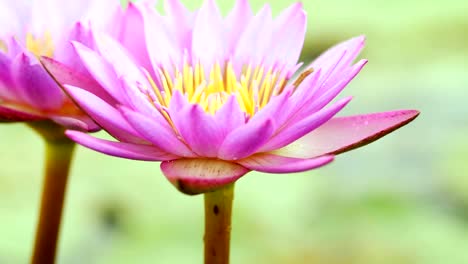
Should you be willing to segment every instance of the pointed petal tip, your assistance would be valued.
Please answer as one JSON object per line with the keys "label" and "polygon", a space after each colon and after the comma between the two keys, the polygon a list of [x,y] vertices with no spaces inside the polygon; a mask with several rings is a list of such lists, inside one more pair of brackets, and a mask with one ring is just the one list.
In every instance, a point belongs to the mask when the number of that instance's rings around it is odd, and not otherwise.
{"label": "pointed petal tip", "polygon": [[131,143],[110,141],[94,137],[86,133],[72,130],[68,130],[64,132],[68,138],[85,147],[104,154],[127,159],[147,161],[164,161],[176,159],[178,157],[172,154],[168,153],[150,145]]}
{"label": "pointed petal tip", "polygon": [[213,191],[232,183],[240,178],[250,171],[250,170],[238,164],[216,159],[181,159],[177,160],[167,161],[161,163],[161,169],[163,173],[172,184],[180,191],[185,194],[194,195]]}
{"label": "pointed petal tip", "polygon": [[324,166],[330,163],[334,160],[334,155],[328,155],[320,156],[312,158],[296,158],[277,155],[274,153],[261,153],[239,161],[239,165],[240,164],[251,170],[256,171],[267,173],[277,173],[281,174],[286,173],[292,173],[308,171],[314,169]]}
{"label": "pointed petal tip", "polygon": [[289,157],[300,158],[310,158],[322,155],[329,154],[337,155],[364,146],[373,142],[408,124],[417,118],[420,113],[418,110],[398,110],[392,111],[351,116],[337,117],[332,119],[315,130],[287,146],[274,152],[276,154]]}

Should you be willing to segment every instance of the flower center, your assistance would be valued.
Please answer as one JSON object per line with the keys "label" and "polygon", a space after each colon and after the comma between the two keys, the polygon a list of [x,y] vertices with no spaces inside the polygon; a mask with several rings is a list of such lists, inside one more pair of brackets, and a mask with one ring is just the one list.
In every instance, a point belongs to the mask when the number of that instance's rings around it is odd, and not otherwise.
{"label": "flower center", "polygon": [[3,52],[7,52],[8,50],[8,48],[5,42],[0,39],[0,51]]}
{"label": "flower center", "polygon": [[240,74],[236,74],[232,62],[228,61],[223,68],[217,63],[212,67],[208,76],[205,73],[204,67],[198,62],[194,67],[186,62],[181,72],[177,68],[172,76],[166,69],[159,69],[158,75],[159,81],[157,85],[148,74],[148,78],[156,95],[158,103],[162,106],[168,107],[174,92],[179,91],[186,96],[189,102],[199,104],[207,113],[214,114],[225,104],[231,95],[235,96],[239,105],[244,112],[252,117],[257,111],[261,109],[268,103],[272,96],[279,94],[283,91],[288,80],[286,76],[280,71],[273,67],[267,68],[264,66],[252,67],[252,65],[247,65],[241,70]]}
{"label": "flower center", "polygon": [[27,34],[26,39],[26,48],[35,55],[38,56],[45,56],[52,57],[53,55],[54,49],[53,40],[51,35],[50,32],[45,32],[43,36],[41,37],[35,37],[30,33]]}

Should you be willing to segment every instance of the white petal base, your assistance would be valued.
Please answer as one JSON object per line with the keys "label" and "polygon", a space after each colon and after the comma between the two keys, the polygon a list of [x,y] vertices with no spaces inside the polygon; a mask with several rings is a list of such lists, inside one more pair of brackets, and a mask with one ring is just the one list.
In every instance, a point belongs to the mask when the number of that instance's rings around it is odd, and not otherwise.
{"label": "white petal base", "polygon": [[167,161],[161,163],[161,170],[171,183],[180,191],[186,194],[192,195],[209,192],[213,191],[226,185],[231,184],[250,171],[249,169],[237,164],[225,161],[214,159],[178,159],[180,160]]}

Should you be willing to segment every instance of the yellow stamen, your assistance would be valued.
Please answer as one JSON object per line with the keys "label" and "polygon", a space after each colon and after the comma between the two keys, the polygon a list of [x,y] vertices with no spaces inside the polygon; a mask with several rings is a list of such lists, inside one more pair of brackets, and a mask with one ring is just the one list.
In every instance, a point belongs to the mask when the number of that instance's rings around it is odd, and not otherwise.
{"label": "yellow stamen", "polygon": [[53,40],[51,35],[50,32],[45,32],[43,37],[36,38],[30,33],[27,34],[26,39],[26,45],[27,49],[35,55],[38,56],[45,56],[52,57],[53,55],[54,49]]}
{"label": "yellow stamen", "polygon": [[220,63],[215,63],[209,71],[209,76],[206,75],[204,67],[198,62],[193,67],[186,61],[182,70],[175,69],[174,74],[170,75],[166,68],[158,70],[158,76],[161,81],[160,87],[152,80],[149,74],[147,74],[149,81],[161,106],[168,106],[173,95],[176,90],[180,91],[187,99],[190,103],[199,104],[203,110],[210,114],[214,115],[228,100],[230,96],[235,96],[242,111],[252,117],[256,112],[265,107],[272,97],[281,93],[288,80],[283,77],[280,80],[281,72],[275,70],[271,67],[267,69],[262,65],[254,67],[250,64],[244,67],[240,74],[236,74],[232,62],[228,61],[222,68]]}
{"label": "yellow stamen", "polygon": [[311,68],[309,69],[308,69],[301,73],[294,83],[293,85],[296,87],[298,87],[309,75],[313,73],[314,70]]}
{"label": "yellow stamen", "polygon": [[0,40],[0,51],[6,52],[8,51],[8,47],[6,43],[4,41]]}

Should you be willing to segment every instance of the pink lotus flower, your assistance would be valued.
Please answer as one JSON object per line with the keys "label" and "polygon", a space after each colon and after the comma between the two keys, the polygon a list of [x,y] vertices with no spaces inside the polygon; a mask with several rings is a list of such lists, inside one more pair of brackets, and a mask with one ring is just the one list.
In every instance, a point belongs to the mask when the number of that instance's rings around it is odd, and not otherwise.
{"label": "pink lotus flower", "polygon": [[64,66],[51,60],[43,60],[50,71],[79,105],[85,111],[104,129],[115,138],[118,142],[99,139],[82,132],[68,131],[67,135],[81,145],[106,154],[135,160],[162,161],[161,168],[165,176],[182,192],[192,194],[212,191],[235,181],[250,171],[273,173],[289,173],[310,170],[330,163],[335,155],[367,144],[412,121],[420,113],[412,109],[345,117],[333,117],[351,101],[350,97],[331,102],[360,71],[367,61],[363,60],[353,63],[364,45],[364,37],[353,38],[330,49],[308,66],[306,71],[298,74],[300,66],[297,62],[303,45],[306,28],[306,15],[299,3],[291,6],[273,20],[268,4],[254,16],[246,0],[239,0],[226,19],[222,17],[214,1],[207,0],[197,12],[190,12],[176,0],[167,0],[166,5],[166,16],[159,15],[153,8],[141,5],[133,9],[134,14],[144,20],[144,38],[133,39],[134,48],[126,49],[116,40],[102,34],[95,34],[96,49],[92,50],[77,42],[72,44],[88,71],[101,86],[100,90],[75,82]]}
{"label": "pink lotus flower", "polygon": [[65,127],[89,131],[98,129],[97,125],[69,99],[62,90],[43,68],[38,59],[39,56],[48,56],[62,62],[78,71],[86,71],[74,57],[70,57],[72,49],[69,40],[74,40],[89,44],[91,37],[88,28],[88,21],[92,21],[94,27],[103,29],[109,26],[113,12],[108,11],[120,9],[120,3],[116,0],[94,1],[90,0],[78,1],[44,0],[24,1],[20,0],[14,1],[0,0],[0,23],[2,27],[0,31],[0,122],[51,120]]}

